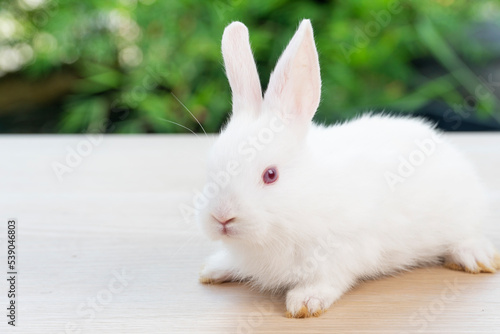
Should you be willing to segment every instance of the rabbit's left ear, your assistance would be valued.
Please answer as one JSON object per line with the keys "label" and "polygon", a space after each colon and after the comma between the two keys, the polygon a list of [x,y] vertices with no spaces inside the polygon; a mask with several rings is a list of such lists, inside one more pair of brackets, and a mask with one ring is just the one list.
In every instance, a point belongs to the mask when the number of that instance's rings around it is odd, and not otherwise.
{"label": "rabbit's left ear", "polygon": [[270,78],[269,85],[264,97],[264,102],[267,108],[278,111],[285,120],[296,120],[302,123],[311,121],[319,105],[321,92],[321,83],[320,70],[318,56],[314,40],[313,31],[310,20],[303,20],[292,39],[281,56]]}

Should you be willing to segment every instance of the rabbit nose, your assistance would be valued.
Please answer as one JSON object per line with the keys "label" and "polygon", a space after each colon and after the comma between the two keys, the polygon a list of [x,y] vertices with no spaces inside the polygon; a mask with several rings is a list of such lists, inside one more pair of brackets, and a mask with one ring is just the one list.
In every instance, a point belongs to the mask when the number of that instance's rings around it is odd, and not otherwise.
{"label": "rabbit nose", "polygon": [[222,225],[224,226],[229,223],[234,221],[237,218],[233,217],[229,218],[225,217],[218,217],[214,215],[212,215],[213,218]]}

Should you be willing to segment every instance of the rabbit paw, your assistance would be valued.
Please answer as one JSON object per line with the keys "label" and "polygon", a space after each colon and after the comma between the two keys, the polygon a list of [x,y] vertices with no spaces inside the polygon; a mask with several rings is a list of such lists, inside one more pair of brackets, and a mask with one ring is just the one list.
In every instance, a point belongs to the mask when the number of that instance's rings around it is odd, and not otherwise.
{"label": "rabbit paw", "polygon": [[299,318],[318,317],[327,310],[340,295],[337,291],[329,287],[321,286],[323,287],[300,287],[292,289],[287,293],[286,302],[286,309],[287,307],[286,317],[291,318]]}
{"label": "rabbit paw", "polygon": [[457,247],[454,248],[449,254],[445,256],[444,267],[454,270],[464,271],[470,273],[494,273],[498,270],[500,270],[500,255],[493,247],[489,241],[482,239],[474,239],[463,243]]}
{"label": "rabbit paw", "polygon": [[200,283],[207,284],[220,284],[226,282],[228,282],[232,280],[232,275],[230,271],[216,268],[211,268],[207,266],[204,266],[200,272],[199,277],[199,279]]}
{"label": "rabbit paw", "polygon": [[219,251],[208,258],[206,265],[201,269],[199,277],[199,281],[204,284],[218,284],[231,281],[235,279],[236,275],[235,273],[236,271],[234,267],[232,259],[228,253],[224,251]]}

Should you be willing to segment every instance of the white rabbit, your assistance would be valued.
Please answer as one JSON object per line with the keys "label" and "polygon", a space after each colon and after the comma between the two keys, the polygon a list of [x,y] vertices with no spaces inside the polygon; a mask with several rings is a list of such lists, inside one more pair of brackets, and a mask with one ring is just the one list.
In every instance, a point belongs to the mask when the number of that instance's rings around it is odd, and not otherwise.
{"label": "white rabbit", "polygon": [[263,99],[257,70],[250,47],[247,28],[241,22],[233,22],[225,29],[222,40],[222,53],[233,96],[233,112],[230,120],[211,150],[208,165],[208,181],[203,191],[208,203],[199,208],[197,216],[202,229],[214,240],[221,240],[222,250],[210,257],[201,273],[200,281],[204,283],[245,280],[264,290],[285,290],[287,317],[318,316],[359,280],[394,273],[424,264],[444,263],[448,267],[473,273],[492,272],[500,268],[500,259],[493,246],[480,232],[480,223],[487,219],[487,202],[485,191],[470,163],[429,124],[417,118],[367,115],[346,123],[328,127],[317,125],[311,122],[320,101],[321,84],[319,63],[310,21],[304,19],[277,63]]}

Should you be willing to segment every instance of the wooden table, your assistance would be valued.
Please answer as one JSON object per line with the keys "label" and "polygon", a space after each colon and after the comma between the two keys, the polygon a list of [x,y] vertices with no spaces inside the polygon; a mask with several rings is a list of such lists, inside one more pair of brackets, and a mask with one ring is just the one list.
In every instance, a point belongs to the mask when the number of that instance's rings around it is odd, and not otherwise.
{"label": "wooden table", "polygon": [[[175,136],[122,136],[90,137],[80,136],[0,136],[0,271],[0,333],[318,333],[500,333],[500,274],[471,275],[438,267],[421,269],[361,284],[347,294],[319,319],[288,319],[284,317],[284,298],[262,294],[238,283],[210,286],[198,284],[198,273],[206,255],[216,247],[198,231],[196,224],[183,220],[179,208],[181,203],[190,203],[194,190],[202,185],[205,152],[215,137]],[[495,214],[484,228],[500,249],[500,134],[464,134],[447,135],[476,163],[491,192]],[[8,218],[16,218],[18,223],[17,329],[7,325],[6,234]]]}

